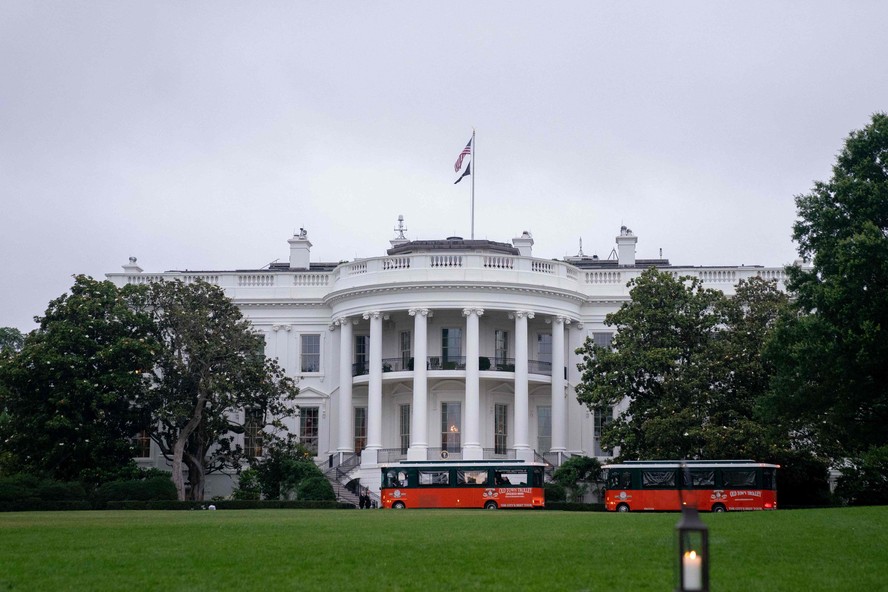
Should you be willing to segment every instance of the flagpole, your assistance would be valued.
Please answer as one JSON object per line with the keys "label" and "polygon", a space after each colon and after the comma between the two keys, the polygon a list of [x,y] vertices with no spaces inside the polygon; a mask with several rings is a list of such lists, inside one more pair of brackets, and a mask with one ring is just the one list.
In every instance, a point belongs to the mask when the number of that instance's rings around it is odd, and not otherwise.
{"label": "flagpole", "polygon": [[[477,173],[477,166],[475,166],[475,170],[472,174],[471,207],[471,240],[474,240],[474,219],[475,185],[474,180]],[[475,165],[475,161],[477,153],[477,145],[475,139],[475,130],[473,127],[472,144],[472,156],[471,163]]]}

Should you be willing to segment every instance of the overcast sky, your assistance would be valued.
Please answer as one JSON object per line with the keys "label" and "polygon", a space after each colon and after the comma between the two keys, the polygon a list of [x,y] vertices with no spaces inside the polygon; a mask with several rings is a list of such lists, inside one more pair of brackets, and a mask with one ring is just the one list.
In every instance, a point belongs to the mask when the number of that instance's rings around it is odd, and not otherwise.
{"label": "overcast sky", "polygon": [[470,182],[455,185],[454,160],[476,128],[475,237],[506,242],[526,229],[534,235],[534,256],[553,258],[576,254],[582,237],[584,253],[607,257],[622,224],[639,236],[637,254],[689,265],[787,264],[797,257],[790,230],[795,217],[794,196],[809,191],[814,180],[826,180],[845,136],[888,107],[888,2],[865,2],[227,2],[43,2],[3,0],[0,14],[0,325],[30,330],[48,302],[70,288],[73,273],[102,277],[135,256],[146,271],[257,268],[288,255],[287,239],[302,226],[309,231],[313,262],[383,255],[401,213],[412,240],[470,235]]}

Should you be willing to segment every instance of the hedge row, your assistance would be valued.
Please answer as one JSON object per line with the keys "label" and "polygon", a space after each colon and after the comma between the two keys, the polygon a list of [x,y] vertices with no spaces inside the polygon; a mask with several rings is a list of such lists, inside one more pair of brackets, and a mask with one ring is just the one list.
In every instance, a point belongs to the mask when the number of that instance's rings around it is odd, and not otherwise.
{"label": "hedge row", "polygon": [[63,511],[90,510],[94,509],[91,503],[87,501],[73,501],[43,500],[31,498],[13,501],[0,501],[0,512],[39,511]]}
{"label": "hedge row", "polygon": [[546,502],[545,509],[547,510],[564,511],[575,511],[598,512],[606,512],[604,504],[598,503],[588,504],[590,503],[568,502]]}
{"label": "hedge row", "polygon": [[103,506],[109,510],[207,510],[212,506],[219,510],[268,509],[355,509],[354,504],[341,503],[333,501],[296,501],[274,500],[242,500],[196,501],[174,501],[164,500],[148,501],[130,500],[128,501],[109,501]]}

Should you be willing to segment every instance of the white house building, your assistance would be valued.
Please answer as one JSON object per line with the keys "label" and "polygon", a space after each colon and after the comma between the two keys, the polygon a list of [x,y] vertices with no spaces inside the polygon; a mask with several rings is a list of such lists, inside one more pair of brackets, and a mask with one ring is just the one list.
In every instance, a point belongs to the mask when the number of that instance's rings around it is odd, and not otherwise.
{"label": "white house building", "polygon": [[[776,279],[783,287],[784,269],[755,266],[693,267],[672,265],[667,259],[636,259],[637,237],[624,226],[616,238],[616,247],[608,259],[579,255],[558,260],[533,258],[534,239],[526,231],[508,243],[454,238],[410,241],[400,236],[383,255],[341,263],[320,263],[309,260],[312,244],[304,230],[289,239],[290,261],[255,270],[145,273],[134,259],[107,277],[119,286],[160,280],[205,281],[222,287],[266,340],[266,349],[299,384],[298,409],[287,420],[289,427],[326,467],[339,467],[341,478],[359,478],[373,490],[379,483],[378,465],[403,459],[544,459],[555,466],[569,455],[608,456],[599,446],[600,425],[612,416],[609,408],[596,414],[577,402],[574,389],[580,378],[575,351],[588,337],[603,345],[610,342],[612,329],[604,324],[605,316],[630,298],[627,283],[651,265],[678,275],[698,276],[705,284],[731,294],[737,281],[754,276]],[[208,480],[207,495],[227,494],[234,483],[230,475]],[[156,450],[145,447],[143,465],[167,466]],[[254,446],[248,429],[245,447]]]}

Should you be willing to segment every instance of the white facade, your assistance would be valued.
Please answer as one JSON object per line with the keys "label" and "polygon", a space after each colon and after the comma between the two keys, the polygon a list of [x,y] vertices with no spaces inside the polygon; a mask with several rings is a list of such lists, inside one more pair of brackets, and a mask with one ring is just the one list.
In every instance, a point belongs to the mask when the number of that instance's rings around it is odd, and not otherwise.
{"label": "white facade", "polygon": [[[705,285],[730,293],[739,280],[757,275],[783,283],[784,269],[756,267],[677,267],[664,260],[635,260],[636,237],[625,227],[616,239],[618,258],[567,257],[562,261],[532,258],[533,240],[527,232],[510,243],[465,240],[417,241],[395,240],[386,255],[337,264],[309,263],[311,243],[304,231],[290,239],[290,263],[274,264],[267,270],[145,273],[133,260],[108,278],[120,286],[163,279],[202,280],[220,286],[265,337],[267,352],[299,383],[298,410],[287,420],[290,428],[316,451],[318,460],[346,464],[360,451],[360,462],[351,473],[373,489],[379,483],[378,465],[403,459],[469,459],[514,458],[532,460],[541,456],[555,465],[571,454],[601,456],[594,414],[577,402],[574,389],[580,377],[575,351],[589,336],[606,343],[613,329],[604,325],[604,317],[629,299],[628,282],[650,266],[700,278]],[[231,489],[231,478],[208,483],[208,495],[223,494]]]}

